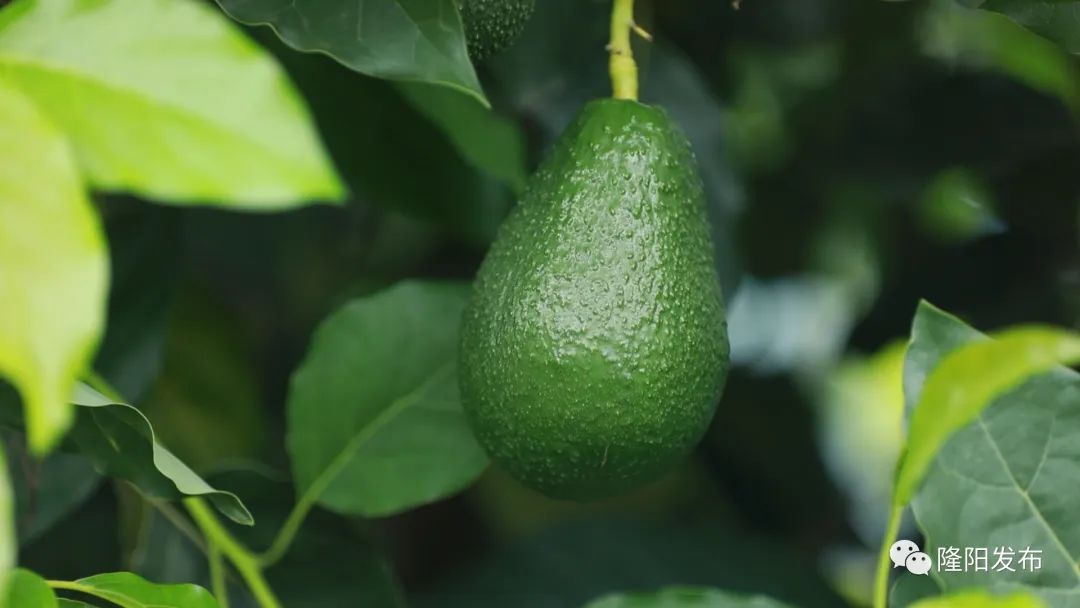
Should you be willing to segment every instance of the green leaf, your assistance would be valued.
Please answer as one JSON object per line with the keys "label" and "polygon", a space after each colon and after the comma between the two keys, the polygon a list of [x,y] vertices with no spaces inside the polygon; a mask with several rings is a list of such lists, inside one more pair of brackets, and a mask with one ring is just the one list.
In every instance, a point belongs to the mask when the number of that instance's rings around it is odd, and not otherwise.
{"label": "green leaf", "polygon": [[[1005,14],[984,10],[967,10],[951,0],[938,0],[929,5],[924,26],[920,28],[923,50],[952,66],[965,66],[976,69],[993,69],[1009,75],[1034,89],[1059,98],[1073,110],[1080,109],[1080,77],[1074,68],[1073,58],[1060,46],[1022,26]],[[977,210],[980,200],[976,197],[973,207]],[[1080,7],[1080,2],[1073,2],[1074,6]]]}
{"label": "green leaf", "polygon": [[17,569],[12,572],[8,579],[5,600],[0,605],[6,608],[56,608],[60,605],[55,594],[44,579],[35,573],[25,569]]}
{"label": "green leaf", "polygon": [[88,604],[81,601],[67,599],[63,598],[58,598],[58,608],[96,608]]}
{"label": "green leaf", "polygon": [[652,593],[616,594],[601,598],[588,604],[586,608],[783,608],[787,605],[762,596],[743,596],[706,588],[684,587],[673,587]]}
{"label": "green leaf", "polygon": [[71,137],[80,165],[96,188],[126,191],[177,204],[209,203],[256,210],[273,210],[294,207],[310,199],[338,200],[344,193],[311,125],[304,105],[274,60],[205,3],[182,0],[17,0],[0,12],[0,74],[24,90]]}
{"label": "green leaf", "polygon": [[488,104],[467,53],[462,23],[455,0],[218,0],[219,4],[238,21],[251,25],[269,25],[290,46],[300,51],[325,53],[357,72],[379,78],[443,85],[471,95],[484,106]]}
{"label": "green leaf", "polygon": [[[0,260],[6,261],[0,265],[0,374],[8,377],[22,395],[31,450],[40,454],[52,447],[71,423],[71,409],[67,397],[92,356],[102,331],[107,287],[107,255],[98,220],[84,192],[75,164],[64,136],[23,95],[0,82],[0,156],[5,158],[0,183]],[[12,7],[0,11],[0,22]]]}
{"label": "green leaf", "polygon": [[357,299],[326,319],[316,333],[309,353],[293,377],[288,402],[288,445],[301,503],[317,503],[337,512],[380,517],[440,499],[463,489],[482,472],[488,461],[471,433],[460,405],[456,379],[457,329],[467,293],[465,285],[405,282],[372,296]]}
{"label": "green leaf", "polygon": [[1021,25],[1059,44],[1069,52],[1075,54],[1080,53],[1080,26],[1077,15],[1080,10],[1080,2],[1073,0],[963,0],[967,5],[1004,14]]}
{"label": "green leaf", "polygon": [[123,608],[218,608],[218,603],[206,589],[193,584],[157,585],[129,572],[117,572],[92,576],[70,583],[65,583],[62,588],[93,596],[113,603]]}
{"label": "green leaf", "polygon": [[[994,340],[971,344],[945,357],[927,379],[912,415],[906,447],[898,466],[893,503],[903,506],[909,502],[941,447],[952,434],[974,420],[995,398],[1029,377],[1049,370],[1061,363],[1068,363],[1080,360],[1080,335],[1052,328],[1032,326],[1010,329],[996,335]],[[922,306],[919,314],[929,307]]]}
{"label": "green leaf", "polygon": [[[996,591],[1027,589],[1035,592],[1051,606],[1066,608],[1080,599],[1080,575],[1075,556],[1080,554],[1080,532],[1074,506],[1080,502],[1080,461],[1076,449],[1080,420],[1076,406],[1080,401],[1080,374],[1064,368],[1055,368],[1028,379],[1019,386],[997,395],[992,404],[944,443],[911,505],[918,523],[927,538],[927,551],[936,561],[938,548],[958,547],[962,556],[966,547],[986,547],[991,561],[995,547],[1012,548],[1012,572],[935,572],[943,591],[980,587]],[[925,394],[939,372],[950,360],[979,346],[999,344],[926,303],[919,308],[907,363],[910,374],[905,390],[912,399]],[[1025,572],[1018,562],[1021,549],[1041,550],[1041,569]],[[1005,373],[988,367],[985,374]],[[1013,361],[1025,360],[1014,352]]]}
{"label": "green leaf", "polygon": [[912,326],[910,341],[906,352],[903,370],[903,387],[906,417],[910,419],[929,375],[941,362],[943,358],[958,347],[970,342],[985,338],[981,333],[965,324],[955,317],[923,300],[919,305]]}
{"label": "green leaf", "polygon": [[104,474],[128,480],[149,496],[166,499],[197,496],[205,497],[228,518],[243,525],[253,525],[253,518],[239,498],[232,493],[219,490],[211,486],[155,440],[153,429],[143,414],[133,407],[107,398],[88,386],[78,383],[72,401],[80,408],[76,424],[72,431],[72,439],[83,453],[90,457]]}
{"label": "green leaf", "polygon": [[412,105],[445,132],[451,142],[465,160],[475,167],[488,173],[518,193],[523,190],[527,176],[525,142],[524,133],[515,123],[481,107],[462,94],[445,88],[421,83],[402,83],[397,87]]}
{"label": "green leaf", "polygon": [[912,604],[910,608],[1042,608],[1046,605],[1036,597],[1026,593],[1018,593],[1006,596],[993,595],[983,591],[970,591],[939,597],[925,599]]}

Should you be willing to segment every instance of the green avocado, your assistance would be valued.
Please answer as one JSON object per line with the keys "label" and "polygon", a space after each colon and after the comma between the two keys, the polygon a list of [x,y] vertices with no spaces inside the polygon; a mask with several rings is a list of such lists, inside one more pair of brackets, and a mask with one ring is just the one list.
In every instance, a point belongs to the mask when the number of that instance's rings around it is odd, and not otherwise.
{"label": "green avocado", "polygon": [[687,454],[701,438],[712,417],[726,379],[729,351],[724,308],[705,211],[702,184],[686,137],[663,110],[628,100],[605,99],[589,103],[565,132],[529,183],[521,201],[502,225],[476,279],[462,324],[459,375],[463,404],[477,439],[491,457],[521,482],[552,497],[585,500],[621,493],[659,476]]}
{"label": "green avocado", "polygon": [[469,55],[475,61],[481,61],[497,53],[507,47],[520,35],[533,12],[535,0],[459,0],[462,18],[465,30]]}

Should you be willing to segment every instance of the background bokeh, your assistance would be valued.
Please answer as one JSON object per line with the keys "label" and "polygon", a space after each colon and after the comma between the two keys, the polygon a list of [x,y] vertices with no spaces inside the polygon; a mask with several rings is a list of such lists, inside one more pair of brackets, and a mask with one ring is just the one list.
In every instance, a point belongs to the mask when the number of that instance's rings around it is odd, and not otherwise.
{"label": "background bokeh", "polygon": [[[394,592],[373,576],[365,603],[339,603],[365,572],[391,571],[415,607],[573,607],[607,591],[689,583],[763,592],[808,608],[864,603],[900,434],[899,353],[919,299],[928,300],[984,330],[1030,320],[1080,328],[1080,136],[1080,71],[1073,56],[997,14],[971,10],[949,0],[886,2],[871,0],[744,0],[739,11],[720,0],[639,0],[643,24],[657,36],[654,44],[639,44],[643,101],[664,105],[688,133],[702,168],[728,307],[735,367],[713,424],[693,457],[661,481],[623,498],[588,505],[551,501],[525,489],[494,468],[458,497],[386,519],[359,521],[318,513],[302,543],[324,557],[319,568],[304,559],[304,546],[282,567],[314,606],[394,605]],[[452,104],[445,91],[366,78],[322,57],[289,51],[265,28],[248,33],[276,54],[306,97],[337,167],[354,192],[350,204],[268,216],[137,204],[122,197],[100,198],[114,264],[108,333],[96,367],[149,416],[164,443],[193,467],[246,497],[260,521],[252,542],[266,541],[293,501],[283,438],[287,385],[318,322],[346,301],[411,277],[471,279],[521,180],[511,173],[495,177],[475,168],[440,126],[430,104]],[[23,564],[50,578],[70,578],[131,567],[158,581],[200,580],[204,565],[186,538],[122,487],[101,481],[79,457],[61,454],[36,471],[10,437],[16,483],[45,479],[32,492],[88,497],[55,516],[60,524],[44,532],[23,521]],[[538,0],[537,13],[519,44],[479,69],[504,136],[519,142],[530,169],[586,100],[607,94],[605,42],[609,4],[592,0]],[[463,132],[491,133],[490,117],[466,108],[453,118]]]}

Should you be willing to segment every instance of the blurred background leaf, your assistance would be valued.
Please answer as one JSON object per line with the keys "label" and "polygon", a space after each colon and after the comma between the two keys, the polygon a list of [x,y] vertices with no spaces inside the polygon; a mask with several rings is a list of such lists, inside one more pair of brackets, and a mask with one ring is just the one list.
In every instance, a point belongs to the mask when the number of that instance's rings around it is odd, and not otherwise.
{"label": "blurred background leaf", "polygon": [[984,591],[966,591],[947,595],[943,597],[922,600],[914,604],[914,608],[1041,608],[1046,605],[1032,594],[1023,592],[1006,595],[997,595],[988,593]]}
{"label": "blurred background leaf", "polygon": [[1075,54],[1080,53],[1080,30],[1076,26],[1076,12],[1080,4],[1074,0],[962,0],[965,4],[986,10],[1003,13],[1020,24],[1058,43],[1069,52]]}
{"label": "blurred background leaf", "polygon": [[[85,193],[81,175],[64,133],[29,99],[5,81],[0,87],[0,152],[8,159],[0,185],[0,254],[5,262],[0,268],[0,373],[21,393],[30,449],[40,455],[48,452],[66,432],[74,416],[68,398],[79,375],[90,360],[103,331],[108,278],[107,251],[100,223]],[[0,34],[9,15],[10,11],[0,12]]]}
{"label": "blurred background leaf", "polygon": [[29,570],[21,569],[12,570],[7,576],[6,589],[3,605],[12,608],[23,606],[38,608],[57,608],[57,599],[54,593],[43,578]]}
{"label": "blurred background leaf", "polygon": [[[1076,110],[1080,101],[1080,76],[1074,59],[1062,48],[1022,27],[1008,17],[988,11],[963,9],[953,0],[933,0],[923,17],[924,25],[921,43],[924,52],[958,69],[985,69],[998,70],[1044,93],[1057,96],[1069,107]],[[1033,6],[1040,2],[997,2],[992,1],[982,6],[996,5]],[[1080,7],[1080,2],[1058,2],[1061,6],[1070,5],[1073,12]],[[1077,30],[1074,16],[1068,28]],[[1042,2],[1046,6],[1052,6],[1053,2]],[[1010,10],[1001,10],[1008,15]]]}
{"label": "blurred background leaf", "polygon": [[893,342],[871,357],[849,356],[835,371],[834,375],[826,385],[819,414],[819,436],[826,464],[832,474],[847,491],[849,498],[848,512],[856,531],[867,546],[875,547],[884,532],[891,496],[893,475],[904,437],[902,375],[906,343]]}

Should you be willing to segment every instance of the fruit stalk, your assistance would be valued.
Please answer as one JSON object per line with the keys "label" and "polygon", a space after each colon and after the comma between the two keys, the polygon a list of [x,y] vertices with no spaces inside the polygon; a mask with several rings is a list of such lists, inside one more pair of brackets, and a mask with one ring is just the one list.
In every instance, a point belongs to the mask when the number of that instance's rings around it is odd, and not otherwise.
{"label": "fruit stalk", "polygon": [[638,100],[638,84],[637,67],[633,57],[631,43],[631,32],[634,26],[633,7],[634,0],[613,0],[610,40],[608,47],[610,58],[609,68],[613,91],[613,97],[617,99]]}

